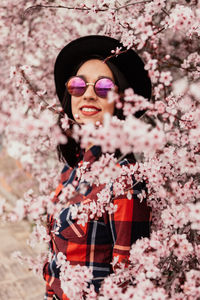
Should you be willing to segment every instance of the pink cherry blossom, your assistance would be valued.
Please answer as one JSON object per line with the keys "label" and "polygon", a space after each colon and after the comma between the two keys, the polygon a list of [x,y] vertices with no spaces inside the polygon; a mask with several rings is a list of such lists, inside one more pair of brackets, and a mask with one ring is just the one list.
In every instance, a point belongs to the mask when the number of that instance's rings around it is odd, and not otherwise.
{"label": "pink cherry blossom", "polygon": [[[112,264],[114,272],[103,281],[99,295],[95,293],[93,285],[87,286],[92,277],[90,268],[70,265],[64,253],[57,253],[57,266],[61,269],[60,280],[63,291],[71,299],[81,299],[82,295],[87,299],[118,299],[123,300],[136,299],[187,299],[191,300],[199,298],[199,261],[200,257],[199,234],[199,213],[200,133],[199,82],[200,66],[199,43],[200,29],[199,25],[200,7],[199,1],[168,1],[164,0],[146,1],[110,1],[106,0],[84,1],[74,0],[61,3],[51,0],[53,8],[47,8],[49,1],[2,0],[0,11],[1,85],[0,94],[0,124],[1,144],[8,154],[19,161],[22,169],[30,178],[26,193],[17,199],[15,207],[10,207],[4,199],[0,202],[0,213],[2,222],[17,222],[25,218],[34,225],[29,241],[30,247],[50,240],[43,224],[46,220],[46,213],[53,214],[56,220],[56,226],[50,234],[58,234],[60,226],[60,212],[76,194],[77,180],[81,181],[80,192],[84,194],[87,188],[84,181],[97,188],[96,199],[90,199],[79,206],[70,205],[71,217],[79,224],[83,225],[92,219],[99,219],[104,212],[111,214],[118,208],[110,200],[115,196],[126,195],[129,200],[134,194],[133,175],[136,183],[145,180],[147,189],[137,196],[142,202],[145,197],[152,211],[151,238],[142,238],[132,245],[128,264],[119,263],[116,258]],[[53,201],[54,191],[59,182],[63,163],[57,162],[56,145],[68,142],[57,124],[57,118],[62,109],[55,94],[53,79],[53,66],[57,53],[69,42],[78,37],[91,34],[103,34],[119,39],[125,47],[134,49],[141,56],[152,83],[152,97],[150,101],[137,94],[130,88],[124,91],[124,95],[118,95],[117,91],[110,91],[107,101],[115,103],[116,108],[122,109],[125,117],[124,121],[105,115],[103,124],[88,124],[84,126],[73,125],[73,136],[85,150],[89,143],[101,146],[102,155],[91,167],[84,163],[77,166],[78,179],[63,189],[56,205]],[[34,259],[19,252],[14,256],[38,274],[42,274],[44,260],[51,257],[51,253],[43,253]],[[130,164],[119,167],[119,163],[129,153],[134,153],[137,160],[135,164]],[[69,120],[64,113],[61,123],[64,131],[69,130]],[[117,48],[107,55],[120,57],[122,48]],[[134,115],[137,110],[146,110],[141,119],[136,119]],[[112,154],[117,148],[122,155],[118,161]],[[7,180],[11,184],[13,179],[20,174],[12,174]],[[36,183],[37,187],[34,191],[29,188]],[[60,4],[67,8],[55,8]]]}
{"label": "pink cherry blossom", "polygon": [[172,80],[172,77],[170,72],[168,71],[166,72],[161,72],[159,81],[164,84],[164,85],[169,86]]}

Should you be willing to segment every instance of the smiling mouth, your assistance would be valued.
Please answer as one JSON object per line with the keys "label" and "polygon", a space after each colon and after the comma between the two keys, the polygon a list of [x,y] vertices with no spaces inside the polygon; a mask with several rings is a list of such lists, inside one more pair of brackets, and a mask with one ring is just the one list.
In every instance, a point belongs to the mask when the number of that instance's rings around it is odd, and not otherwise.
{"label": "smiling mouth", "polygon": [[90,116],[95,115],[101,111],[102,110],[94,106],[82,106],[80,109],[81,113],[86,116]]}

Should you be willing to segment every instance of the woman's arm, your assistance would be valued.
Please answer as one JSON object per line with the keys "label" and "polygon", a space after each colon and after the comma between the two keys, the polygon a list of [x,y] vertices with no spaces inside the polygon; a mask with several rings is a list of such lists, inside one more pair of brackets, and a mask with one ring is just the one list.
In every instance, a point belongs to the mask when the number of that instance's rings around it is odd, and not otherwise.
{"label": "woman's arm", "polygon": [[44,300],[52,300],[53,298],[54,292],[48,284],[47,282],[46,285],[46,294],[45,292]]}

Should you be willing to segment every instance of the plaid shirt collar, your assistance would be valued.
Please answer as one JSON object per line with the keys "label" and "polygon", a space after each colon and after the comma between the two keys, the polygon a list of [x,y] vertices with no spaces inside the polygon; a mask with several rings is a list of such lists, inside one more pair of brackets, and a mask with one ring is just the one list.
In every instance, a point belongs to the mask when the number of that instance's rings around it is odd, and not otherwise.
{"label": "plaid shirt collar", "polygon": [[[97,160],[100,156],[102,152],[101,151],[101,147],[99,146],[94,145],[85,152],[86,151],[83,151],[81,156],[79,162],[83,161],[84,162],[88,162],[88,167],[90,167],[93,162]],[[61,173],[61,183],[64,185],[66,181],[70,176],[71,172],[76,170],[78,166],[78,164],[73,168],[68,165],[68,163],[67,162],[63,169]]]}
{"label": "plaid shirt collar", "polygon": [[100,157],[101,153],[101,147],[99,146],[95,146],[95,145],[93,146],[86,151],[83,156],[83,160],[84,162],[88,162],[89,164],[89,166]]}

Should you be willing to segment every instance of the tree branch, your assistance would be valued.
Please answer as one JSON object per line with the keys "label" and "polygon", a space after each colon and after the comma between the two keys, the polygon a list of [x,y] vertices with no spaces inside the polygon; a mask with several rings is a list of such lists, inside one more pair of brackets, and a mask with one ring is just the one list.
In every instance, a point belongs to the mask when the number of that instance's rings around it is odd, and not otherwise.
{"label": "tree branch", "polygon": [[29,87],[32,92],[39,97],[39,99],[43,102],[45,107],[42,109],[46,108],[53,112],[53,113],[58,114],[60,113],[54,108],[53,107],[49,107],[49,103],[45,100],[43,96],[39,95],[29,80],[26,75],[24,71],[22,70],[20,70],[21,74],[24,79],[26,83]]}
{"label": "tree branch", "polygon": [[[27,14],[33,10],[39,10],[44,8],[51,9],[60,9],[77,10],[85,11],[89,11],[93,8],[83,7],[72,7],[57,5],[59,6],[47,5],[34,5],[36,6],[31,6],[27,8],[24,12],[23,16],[25,17]],[[96,11],[105,11],[108,9],[99,9]]]}
{"label": "tree branch", "polygon": [[139,4],[153,2],[150,0],[142,0],[144,1],[139,1],[130,3],[126,5],[121,6],[117,8],[114,9],[117,11],[119,10],[130,6]]}
{"label": "tree branch", "polygon": [[[92,7],[74,7],[58,5],[55,6],[51,5],[34,5],[36,6],[31,6],[26,9],[25,10],[23,16],[24,17],[30,12],[33,10],[39,10],[43,8],[56,9],[61,9],[76,10],[85,11],[89,11],[93,9]],[[130,6],[144,3],[148,3],[152,1],[150,0],[142,0],[140,1],[135,1],[131,3],[121,6],[113,8],[106,8],[102,9],[98,8],[96,10],[97,12],[101,11],[102,12],[106,11],[109,9],[116,11],[118,11],[121,9],[126,8]]]}

